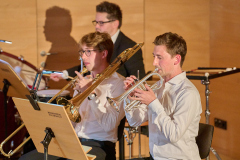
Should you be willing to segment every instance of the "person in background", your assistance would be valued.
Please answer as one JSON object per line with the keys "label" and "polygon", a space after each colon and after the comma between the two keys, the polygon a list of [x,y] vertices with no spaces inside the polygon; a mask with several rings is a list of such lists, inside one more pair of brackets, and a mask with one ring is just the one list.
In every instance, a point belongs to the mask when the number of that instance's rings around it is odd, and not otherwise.
{"label": "person in background", "polygon": [[[136,100],[142,103],[139,106],[128,111],[125,109],[125,114],[128,121],[131,126],[135,127],[148,120],[149,132],[149,137],[150,159],[164,160],[189,159],[200,160],[200,157],[197,144],[195,139],[198,134],[200,117],[202,110],[201,101],[199,93],[195,86],[190,81],[186,76],[186,72],[182,72],[182,67],[187,51],[187,46],[185,40],[180,36],[170,32],[157,36],[154,41],[154,45],[153,55],[154,59],[153,64],[163,79],[161,88],[154,91],[147,85],[145,85],[146,91],[135,89],[128,97],[130,101]],[[134,82],[135,76],[129,76],[124,82],[126,91]],[[162,81],[158,81],[158,85],[160,85]]]}
{"label": "person in background", "polygon": [[[93,25],[95,26],[95,30],[102,33],[104,32],[110,34],[112,40],[114,44],[114,51],[110,61],[111,62],[120,54],[125,50],[129,48],[132,48],[136,43],[125,35],[120,29],[122,25],[122,12],[120,8],[117,4],[105,1],[100,3],[100,4],[96,6],[96,15],[95,20],[92,21]],[[123,76],[126,77],[132,75],[138,76],[138,69],[139,71],[139,77],[141,78],[145,76],[145,72],[142,53],[142,50],[140,50],[134,54],[126,63],[119,68],[117,72]],[[79,65],[64,71],[64,77],[68,77],[69,76],[74,77],[76,76],[75,71],[79,71],[81,69],[81,65]],[[63,78],[61,74],[56,73],[52,73],[50,77],[53,81],[58,81]]]}

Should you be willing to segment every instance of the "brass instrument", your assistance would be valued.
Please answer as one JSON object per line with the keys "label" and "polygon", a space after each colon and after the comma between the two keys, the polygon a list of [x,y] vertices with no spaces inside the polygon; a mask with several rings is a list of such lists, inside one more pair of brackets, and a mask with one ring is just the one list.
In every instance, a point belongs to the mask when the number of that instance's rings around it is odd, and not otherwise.
{"label": "brass instrument", "polygon": [[124,63],[130,58],[142,47],[144,43],[138,43],[132,48],[127,49],[120,54],[103,72],[94,79],[95,82],[83,92],[80,94],[74,97],[70,100],[66,100],[65,98],[59,97],[57,99],[57,104],[64,105],[69,117],[73,122],[77,122],[77,123],[81,121],[81,119],[80,115],[78,111],[79,107],[75,107],[80,105],[93,91],[102,81],[111,75]]}
{"label": "brass instrument", "polygon": [[[147,75],[139,81],[137,81],[134,85],[121,95],[117,97],[113,98],[107,97],[107,99],[111,106],[114,107],[119,113],[119,104],[125,99],[127,104],[127,98],[130,93],[133,92],[134,89],[138,88],[142,90],[146,90],[145,84],[147,84],[146,81],[148,78],[154,75],[157,75],[160,79],[160,85],[158,86],[157,82],[151,86],[149,87],[153,90],[160,89],[163,83],[163,78],[157,73],[158,69],[156,68],[155,70]],[[125,106],[125,111],[127,111],[131,110],[134,106],[137,106],[141,103],[139,102],[141,101],[133,100]]]}
{"label": "brass instrument", "polygon": [[[10,150],[9,153],[5,153],[3,150],[3,145],[12,137],[21,129],[26,125],[24,123],[20,126],[10,135],[1,143],[0,148],[1,153],[5,156],[9,158],[19,150],[25,143],[31,139],[30,137],[29,137],[17,147],[14,151]],[[65,90],[69,87],[73,85],[74,85],[75,82],[78,78],[78,76],[75,77],[65,86],[53,97],[46,103],[50,103],[57,97]],[[83,68],[82,72],[79,74],[83,74],[82,75],[88,72],[89,71],[85,68]]]}

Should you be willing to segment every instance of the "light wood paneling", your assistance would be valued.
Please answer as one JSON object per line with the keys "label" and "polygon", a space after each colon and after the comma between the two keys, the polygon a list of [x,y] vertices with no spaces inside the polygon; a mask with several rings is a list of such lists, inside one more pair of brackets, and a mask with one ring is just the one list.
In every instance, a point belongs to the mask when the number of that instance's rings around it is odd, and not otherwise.
{"label": "light wood paneling", "polygon": [[172,0],[168,1],[150,0],[145,0],[145,40],[146,44],[145,51],[145,59],[146,71],[155,69],[152,65],[153,58],[151,54],[153,50],[154,45],[151,43],[154,41],[155,37],[166,32],[173,32],[178,34],[182,36],[186,40],[188,49],[187,55],[182,69],[189,70],[201,66],[209,66],[209,1],[207,0],[200,1],[196,0],[191,1],[187,0],[181,1]]}
{"label": "light wood paneling", "polygon": [[4,51],[14,55],[18,56],[22,55],[26,61],[27,61],[35,65],[36,65],[37,61],[36,52],[37,45],[36,20],[36,1],[34,0],[27,0],[11,1],[13,0],[7,1],[1,0],[0,3],[0,39],[12,41],[12,44],[8,44],[2,43],[0,41],[0,46]]}
{"label": "light wood paneling", "polygon": [[[239,134],[240,130],[239,125],[240,119],[239,121],[240,109],[239,107],[240,101],[239,97],[240,93],[239,87],[240,81],[240,73],[238,73],[233,75],[229,75],[212,80],[210,85],[212,92],[210,98],[211,106],[211,110],[210,123],[214,125],[214,118],[218,118],[227,121],[227,130],[220,129],[215,127],[214,135],[213,140],[213,146],[218,152],[228,156],[235,160],[240,158],[239,148],[240,138]],[[228,1],[224,0],[211,0],[211,23],[210,28],[211,34],[210,49],[210,66],[217,67],[235,67],[240,68],[239,60],[240,40],[240,32],[239,28],[240,24],[239,18],[240,14],[240,1],[236,0],[232,0]]]}

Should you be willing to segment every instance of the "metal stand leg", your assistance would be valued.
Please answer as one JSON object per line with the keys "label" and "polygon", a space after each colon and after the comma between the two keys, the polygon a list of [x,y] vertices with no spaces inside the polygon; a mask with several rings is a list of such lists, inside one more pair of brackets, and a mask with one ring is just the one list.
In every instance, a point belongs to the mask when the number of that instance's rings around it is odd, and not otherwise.
{"label": "metal stand leg", "polygon": [[123,136],[119,141],[119,160],[124,160],[125,156],[124,150],[125,152],[124,147],[124,135],[121,136]]}
{"label": "metal stand leg", "polygon": [[[206,79],[207,80],[203,80],[201,81],[204,86],[205,84],[205,88],[206,104],[206,108],[205,112],[206,124],[209,124],[210,111],[209,108],[209,94],[211,93],[209,89],[209,86],[210,82],[208,78],[209,74],[210,73],[205,73]],[[210,149],[216,157],[218,160],[222,160],[221,159],[217,152],[211,147]],[[207,160],[211,159],[210,158],[209,155],[206,159]]]}
{"label": "metal stand leg", "polygon": [[127,138],[127,136],[124,132],[124,136],[129,146],[129,159],[131,159],[131,154],[132,148],[131,148],[133,141],[134,137],[135,138],[137,130],[138,127],[134,128],[136,127],[124,127],[127,128],[129,138]]}
{"label": "metal stand leg", "polygon": [[138,158],[142,158],[141,153],[141,126],[139,126],[138,129],[138,133],[139,147],[139,154]]}
{"label": "metal stand leg", "polygon": [[[215,156],[218,160],[222,160],[221,159],[219,155],[216,151],[217,150],[215,150],[211,147],[210,149]],[[209,157],[209,156],[208,155],[208,157]]]}
{"label": "metal stand leg", "polygon": [[50,130],[52,129],[47,127],[45,130],[45,134],[46,133],[44,140],[40,143],[42,143],[44,147],[44,160],[48,160],[48,147],[50,143],[52,138],[55,137],[55,136],[52,130]]}

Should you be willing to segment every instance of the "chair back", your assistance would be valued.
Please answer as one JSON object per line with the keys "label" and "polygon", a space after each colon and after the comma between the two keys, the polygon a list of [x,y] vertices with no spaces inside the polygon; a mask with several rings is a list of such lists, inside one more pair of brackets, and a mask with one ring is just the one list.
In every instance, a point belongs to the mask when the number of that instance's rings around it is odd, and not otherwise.
{"label": "chair back", "polygon": [[211,125],[207,124],[199,123],[199,129],[198,136],[196,138],[196,142],[198,146],[199,150],[200,158],[203,159],[207,158],[209,154],[211,146],[213,135],[214,127]]}

